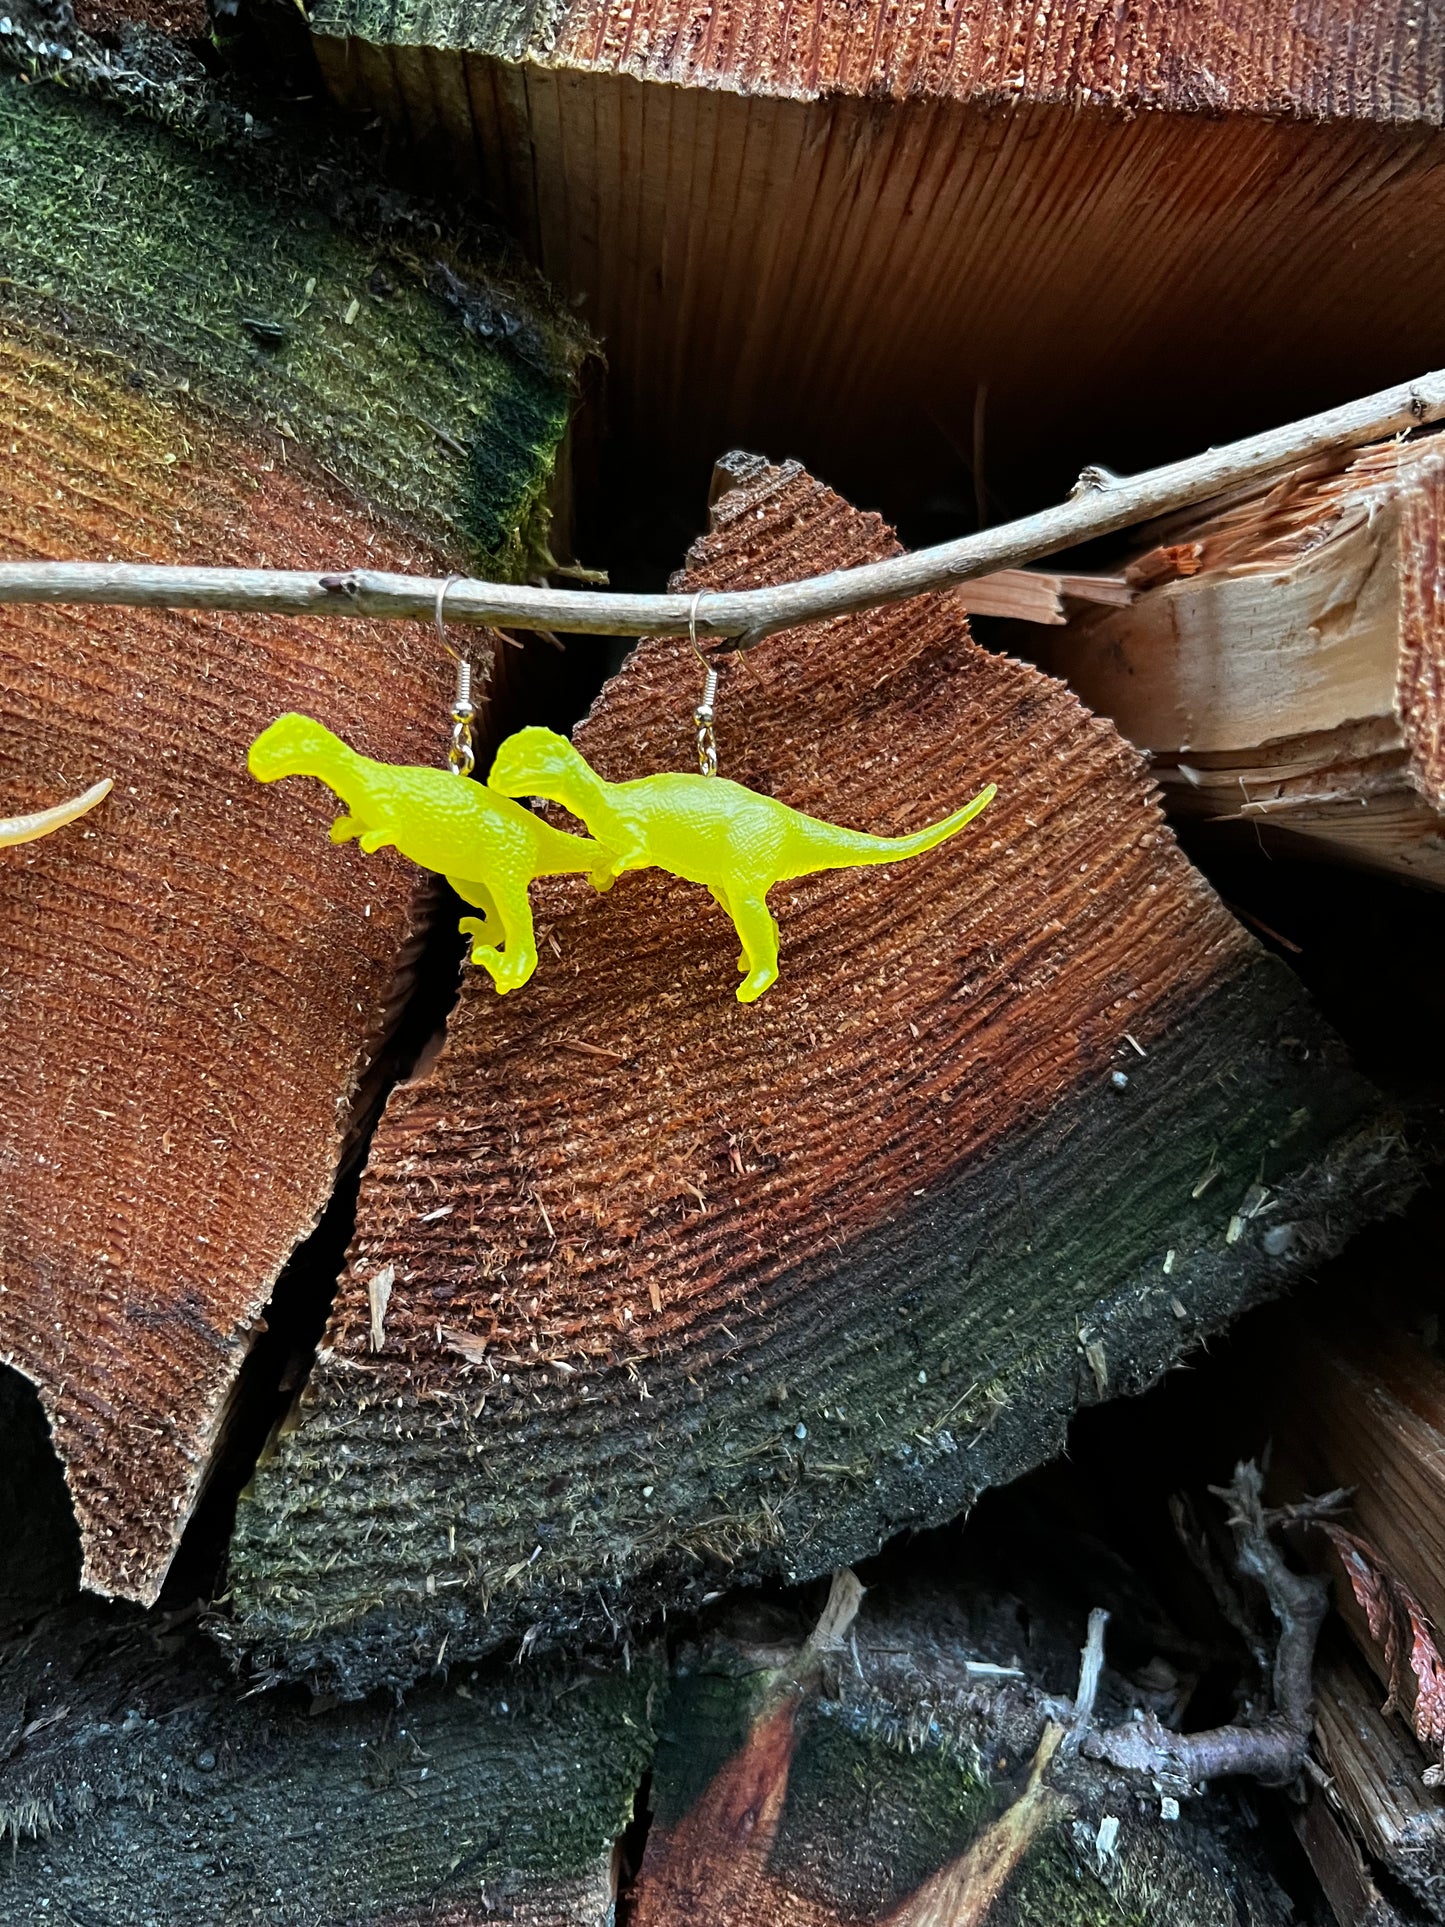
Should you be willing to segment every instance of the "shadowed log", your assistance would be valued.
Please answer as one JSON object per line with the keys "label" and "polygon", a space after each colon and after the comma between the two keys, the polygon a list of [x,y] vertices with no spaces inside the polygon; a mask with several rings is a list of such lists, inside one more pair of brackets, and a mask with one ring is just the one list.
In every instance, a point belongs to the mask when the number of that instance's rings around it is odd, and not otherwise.
{"label": "shadowed log", "polygon": [[[1276,1482],[1284,1493],[1328,1484],[1348,1490],[1351,1504],[1342,1524],[1368,1546],[1371,1563],[1406,1587],[1431,1625],[1445,1629],[1445,1369],[1432,1344],[1379,1287],[1374,1301],[1290,1318],[1269,1377],[1269,1409],[1277,1444]],[[1384,1642],[1365,1631],[1364,1613],[1355,1609],[1350,1584],[1340,1583],[1335,1591],[1361,1636],[1361,1646],[1389,1684]],[[1396,1682],[1407,1712],[1414,1694],[1408,1667],[1402,1666]],[[1348,1563],[1331,1558],[1336,1575],[1348,1579]]]}
{"label": "shadowed log", "polygon": [[1344,467],[1317,464],[1204,518],[1175,517],[1127,571],[1141,592],[1129,607],[1084,614],[1041,650],[1042,661],[1151,756],[1169,810],[1182,820],[1238,823],[1248,835],[1282,837],[1285,847],[1445,887],[1445,718],[1442,714],[1441,661],[1445,645],[1445,539],[1445,441],[1434,436],[1368,449]]}
{"label": "shadowed log", "polygon": [[[992,779],[1001,795],[977,823],[927,857],[889,869],[835,871],[776,889],[782,980],[752,1007],[734,1002],[736,935],[706,892],[653,871],[627,876],[600,902],[584,883],[537,886],[542,965],[526,993],[500,1000],[470,980],[432,1070],[392,1097],[362,1191],[355,1245],[303,1412],[241,1511],[231,1570],[242,1636],[296,1670],[316,1667],[349,1691],[497,1641],[599,1631],[760,1574],[817,1575],[911,1523],[941,1519],[1058,1449],[1077,1403],[1141,1386],[1246,1303],[1276,1288],[1410,1182],[1399,1143],[1286,970],[1245,936],[1173,846],[1137,756],[1055,682],[975,646],[947,595],[771,638],[723,670],[717,729],[723,772],[832,822],[893,833],[940,818]],[[891,553],[890,532],[799,471],[743,461],[683,584],[757,584]],[[603,694],[576,741],[606,778],[686,766],[702,672],[685,638],[642,645]],[[377,1351],[367,1281],[395,1278]]]}
{"label": "shadowed log", "polygon": [[1382,1710],[1382,1695],[1376,1680],[1342,1639],[1333,1638],[1323,1647],[1316,1679],[1315,1748],[1329,1778],[1329,1801],[1343,1815],[1375,1862],[1438,1918],[1445,1904],[1445,1793],[1424,1783],[1425,1756],[1397,1718]]}
{"label": "shadowed log", "polygon": [[[428,632],[380,623],[7,606],[0,614],[0,816],[34,809],[113,776],[113,793],[82,821],[0,856],[0,1356],[39,1387],[79,1518],[87,1586],[143,1600],[155,1597],[225,1421],[227,1397],[280,1268],[320,1215],[410,977],[423,923],[418,872],[329,845],[330,800],[307,785],[263,793],[245,774],[246,744],[279,710],[311,709],[362,746],[397,759],[440,760],[451,671]],[[0,323],[0,550],[11,555],[441,568],[481,550],[513,568],[538,537],[538,503],[568,403],[564,353],[548,375],[480,339],[410,271],[287,186],[284,157],[269,176],[227,146],[208,156],[144,120],[0,77],[0,220],[5,236],[5,301]]]}
{"label": "shadowed log", "polygon": [[1406,1927],[1402,1915],[1384,1898],[1349,1828],[1332,1809],[1318,1787],[1311,1787],[1294,1821],[1296,1835],[1325,1896],[1338,1927]]}
{"label": "shadowed log", "polygon": [[0,1919],[13,1923],[55,1920],[123,1927],[220,1927],[262,1921],[293,1927],[475,1927],[498,1919],[523,1927],[603,1927],[612,1915],[614,1852],[653,1744],[650,1709],[661,1685],[659,1669],[641,1661],[628,1673],[508,1671],[413,1695],[335,1710],[292,1691],[243,1698],[211,1645],[183,1620],[121,1609],[59,1614],[0,1646],[0,1833],[10,1836],[0,1866]]}
{"label": "shadowed log", "polygon": [[610,422],[652,462],[656,446],[696,465],[730,443],[791,449],[844,485],[916,504],[940,485],[949,518],[1062,494],[1086,461],[1132,466],[1295,413],[1436,359],[1442,268],[1417,239],[1442,206],[1442,80],[1432,16],[1401,0],[1323,0],[1303,14],[1291,3],[1106,9],[1060,0],[1044,13],[1020,0],[933,0],[887,11],[830,0],[544,0],[525,8],[474,0],[320,0],[309,12],[327,84],[346,107],[382,112],[427,166],[479,188],[608,342]]}
{"label": "shadowed log", "polygon": [[1018,1668],[973,1664],[970,1626],[953,1601],[931,1596],[865,1607],[848,1645],[819,1676],[767,1630],[738,1613],[725,1631],[684,1650],[670,1694],[651,1785],[653,1820],[629,1915],[636,1927],[747,1927],[765,1921],[780,1927],[1107,1927],[1152,1918],[1176,1927],[1234,1927],[1235,1922],[1282,1923],[1296,1918],[1223,1799],[1200,1803],[1166,1821],[1146,1781],[1132,1781],[1068,1753],[1063,1728],[1049,1718]]}

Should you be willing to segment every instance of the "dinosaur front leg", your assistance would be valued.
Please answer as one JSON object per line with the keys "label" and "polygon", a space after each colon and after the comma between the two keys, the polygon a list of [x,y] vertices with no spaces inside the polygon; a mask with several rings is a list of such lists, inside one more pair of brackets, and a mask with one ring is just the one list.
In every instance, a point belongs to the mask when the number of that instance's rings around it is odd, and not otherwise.
{"label": "dinosaur front leg", "polygon": [[621,853],[610,849],[605,850],[605,859],[590,873],[589,880],[597,891],[605,893],[624,871],[652,867],[654,861],[642,846],[635,846]]}
{"label": "dinosaur front leg", "polygon": [[[471,952],[471,961],[489,972],[499,993],[503,994],[526,983],[536,968],[537,954],[527,880],[494,878],[489,887],[492,898],[491,908],[501,927],[502,947],[482,942],[483,929],[477,932]],[[480,920],[466,919],[463,926],[477,924]]]}
{"label": "dinosaur front leg", "polygon": [[748,974],[736,993],[738,1001],[745,1003],[756,1001],[778,977],[778,926],[766,904],[764,893],[746,894],[735,890],[728,896],[727,905],[744,949],[738,967],[747,969]]}
{"label": "dinosaur front leg", "polygon": [[452,889],[466,902],[480,909],[483,913],[481,917],[466,917],[459,920],[458,929],[463,934],[474,938],[474,949],[480,946],[499,946],[504,938],[503,926],[490,890],[483,881],[448,876],[446,880]]}
{"label": "dinosaur front leg", "polygon": [[330,840],[335,844],[341,844],[363,835],[365,826],[353,815],[343,814],[334,819],[330,828]]}
{"label": "dinosaur front leg", "polygon": [[[737,926],[731,903],[725,890],[719,885],[707,885],[709,893],[728,916]],[[740,972],[747,973],[751,967],[750,958],[745,949],[738,956],[737,967]]]}

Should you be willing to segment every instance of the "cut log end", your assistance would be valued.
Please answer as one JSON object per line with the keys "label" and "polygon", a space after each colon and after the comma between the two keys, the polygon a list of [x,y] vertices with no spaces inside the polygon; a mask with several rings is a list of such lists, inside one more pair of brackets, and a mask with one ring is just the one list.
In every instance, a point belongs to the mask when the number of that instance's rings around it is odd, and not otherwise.
{"label": "cut log end", "polygon": [[[579,882],[538,892],[544,968],[516,999],[468,984],[432,1073],[394,1098],[375,1143],[349,1268],[302,1420],[243,1507],[231,1569],[243,1636],[287,1668],[320,1668],[347,1691],[412,1674],[427,1651],[611,1629],[740,1577],[811,1575],[852,1561],[907,1524],[941,1519],[1058,1449],[1076,1404],[1137,1387],[1399,1195],[1410,1179],[1399,1141],[1288,974],[1241,932],[1172,845],[1136,755],[1054,682],[973,645],[947,596],[772,638],[723,670],[717,729],[723,772],[833,822],[893,833],[936,819],[992,779],[1000,798],[966,833],[909,865],[825,874],[776,891],[783,976],[757,1006],[736,1006],[732,930],[702,890],[652,872],[626,877],[600,902]],[[680,587],[745,586],[886,555],[892,535],[795,467],[769,470],[724,497]],[[640,646],[576,739],[609,780],[686,765],[701,672],[685,639]],[[394,1269],[383,1347],[374,1353],[368,1280]]]}
{"label": "cut log end", "polygon": [[334,1927],[468,1927],[498,1919],[523,1927],[602,1927],[615,1900],[614,1856],[655,1741],[652,1708],[661,1701],[661,1666],[639,1656],[629,1672],[499,1670],[461,1685],[342,1709],[291,1693],[240,1696],[226,1661],[185,1617],[85,1608],[68,1610],[0,1645],[0,1711],[10,1750],[0,1775],[0,1826],[8,1837],[0,1913],[6,1921],[105,1921],[108,1927],[211,1927],[260,1919]]}
{"label": "cut log end", "polygon": [[[0,1169],[0,1358],[37,1386],[76,1507],[87,1587],[144,1601],[155,1597],[210,1465],[236,1376],[280,1269],[321,1215],[414,966],[429,903],[417,872],[389,853],[370,861],[327,841],[332,800],[310,783],[264,791],[246,775],[246,746],[281,710],[311,709],[370,751],[395,760],[440,761],[450,676],[434,635],[418,626],[142,610],[89,612],[0,608],[0,819],[113,778],[102,806],[44,839],[0,850]],[[278,157],[270,194],[259,193],[248,157],[189,146],[144,118],[0,75],[0,194],[10,287],[0,339],[0,431],[7,452],[0,544],[7,555],[290,565],[391,566],[442,573],[484,507],[510,542],[545,481],[549,423],[566,408],[566,381],[514,368],[418,284],[366,315],[343,284],[365,289],[376,255],[303,194]],[[454,434],[508,420],[480,467]],[[455,453],[430,436],[418,455],[410,409],[430,410]],[[393,398],[387,410],[357,407],[355,383]],[[426,386],[444,358],[446,395]]]}

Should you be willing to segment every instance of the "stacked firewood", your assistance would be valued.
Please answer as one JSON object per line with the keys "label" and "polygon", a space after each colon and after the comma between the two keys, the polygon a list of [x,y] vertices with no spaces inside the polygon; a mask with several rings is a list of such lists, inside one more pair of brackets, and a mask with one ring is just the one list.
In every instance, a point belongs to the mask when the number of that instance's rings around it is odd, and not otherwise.
{"label": "stacked firewood", "polygon": [[[1167,808],[1198,853],[1235,881],[1245,915],[1304,970],[1332,980],[1333,1008],[1353,1007],[1361,1038],[1402,1091],[1431,1103],[1437,1087],[1419,1041],[1409,984],[1434,997],[1436,907],[1425,893],[1393,903],[1352,876],[1369,871],[1437,891],[1445,882],[1445,793],[1440,782],[1441,555],[1445,553],[1444,442],[1429,433],[1286,473],[1237,499],[1142,532],[1119,566],[1136,593],[1130,606],[1084,613],[1042,650],[1046,661],[1150,756]],[[1316,1683],[1316,1788],[1300,1832],[1344,1923],[1440,1915],[1445,1902],[1445,1359],[1440,1350],[1439,1214],[1431,1194],[1403,1226],[1352,1251],[1276,1328],[1243,1385],[1273,1442],[1273,1484],[1282,1498],[1338,1490],[1339,1516],[1310,1542],[1332,1579],[1338,1618],[1322,1644]]]}
{"label": "stacked firewood", "polygon": [[[1384,1064],[1355,1062],[1352,1008],[1250,901],[1248,928],[1209,879],[1239,835],[1430,888],[1445,884],[1444,437],[1420,431],[1258,482],[1092,554],[782,630],[736,656],[654,636],[605,681],[577,653],[472,634],[472,696],[455,682],[443,604],[454,570],[545,584],[624,453],[693,490],[654,561],[693,602],[897,556],[896,527],[838,490],[912,514],[1048,494],[1081,436],[1160,453],[1228,418],[1252,424],[1432,356],[1435,257],[1394,269],[1442,195],[1441,79],[1402,9],[1267,6],[1254,29],[1180,13],[1103,28],[1088,9],[617,6],[328,5],[200,9],[26,3],[0,21],[2,556],[180,563],[421,573],[441,585],[432,621],[4,604],[0,634],[0,1836],[0,1922],[635,1927],[1085,1927],[1445,1920],[1445,1365],[1429,1278],[1389,1278],[1357,1238],[1407,1205],[1436,1146]],[[536,976],[506,987],[459,963],[458,912],[492,909],[460,873],[461,907],[308,782],[253,784],[247,746],[281,712],[307,712],[377,763],[442,767],[452,726],[487,764],[512,727],[562,719],[600,789],[694,766],[706,669],[720,775],[847,834],[900,837],[997,788],[968,830],[904,864],[812,869],[772,888],[782,972],[755,1002],[735,998],[738,904],[679,873],[580,871],[535,880]],[[1238,1318],[1295,1288],[1256,1357],[1247,1424],[1227,1426],[1164,1555],[1153,1519],[1104,1519],[1056,1467],[1083,1412],[1155,1386]],[[310,102],[310,87],[387,124],[409,180]],[[1187,354],[1194,376],[1166,433],[1152,401]],[[108,779],[85,817],[30,819]],[[810,459],[718,454],[742,436]],[[516,242],[466,212],[482,187]]]}

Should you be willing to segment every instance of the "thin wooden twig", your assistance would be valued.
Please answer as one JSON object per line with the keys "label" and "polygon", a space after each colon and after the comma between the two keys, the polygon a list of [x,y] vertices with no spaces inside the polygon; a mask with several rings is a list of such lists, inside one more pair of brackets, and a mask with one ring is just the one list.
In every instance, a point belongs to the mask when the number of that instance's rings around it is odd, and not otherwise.
{"label": "thin wooden twig", "polygon": [[[779,630],[859,611],[1025,564],[1137,523],[1204,501],[1325,452],[1360,446],[1445,418],[1445,369],[1297,422],[1130,478],[1087,469],[1067,502],[945,544],[866,565],[767,588],[705,594],[695,610],[696,635],[746,647]],[[0,562],[0,602],[94,604],[431,619],[445,580],[361,570],[335,573],[70,562]],[[491,583],[463,578],[446,583],[445,611],[448,621],[604,635],[673,635],[686,630],[695,605],[692,596],[619,594]]]}

